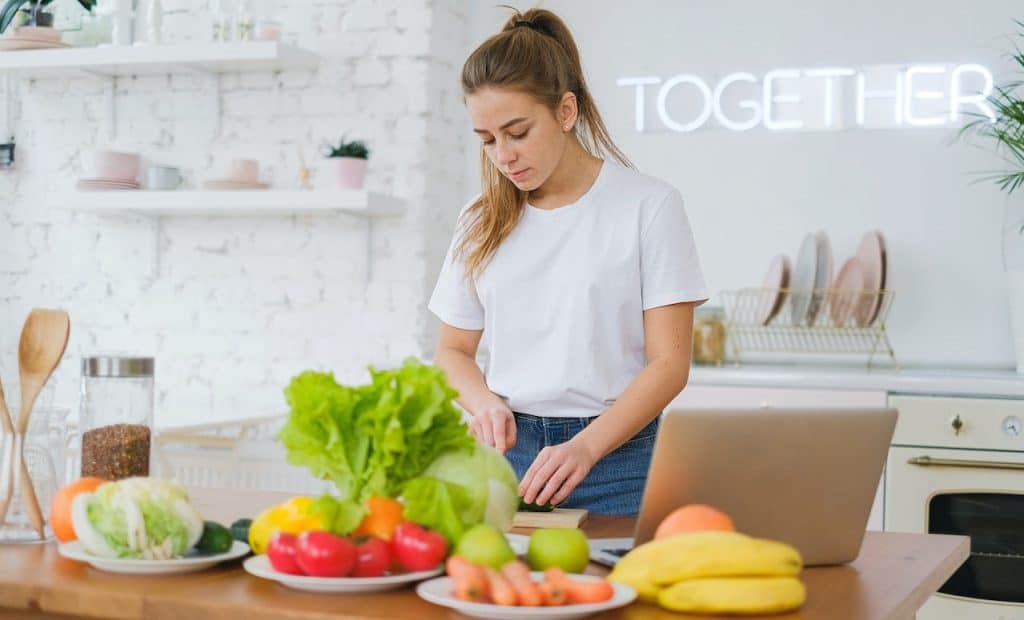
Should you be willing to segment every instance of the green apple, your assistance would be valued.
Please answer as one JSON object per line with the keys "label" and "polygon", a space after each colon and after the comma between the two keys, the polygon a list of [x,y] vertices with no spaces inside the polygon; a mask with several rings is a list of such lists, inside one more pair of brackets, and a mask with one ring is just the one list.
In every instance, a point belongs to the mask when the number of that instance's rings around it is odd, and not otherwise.
{"label": "green apple", "polygon": [[488,565],[499,571],[508,562],[516,558],[515,554],[504,534],[498,529],[490,525],[482,523],[473,526],[464,533],[456,545],[454,555],[462,556],[471,562],[478,565]]}
{"label": "green apple", "polygon": [[529,541],[527,556],[527,560],[531,568],[539,571],[551,566],[557,566],[569,573],[581,573],[587,566],[589,562],[589,547],[586,535],[581,530],[574,528],[543,528],[533,532]]}

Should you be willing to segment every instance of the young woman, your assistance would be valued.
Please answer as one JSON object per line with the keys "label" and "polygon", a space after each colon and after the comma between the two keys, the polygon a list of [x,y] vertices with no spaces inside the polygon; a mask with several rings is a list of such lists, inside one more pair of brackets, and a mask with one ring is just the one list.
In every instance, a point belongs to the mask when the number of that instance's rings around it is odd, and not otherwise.
{"label": "young woman", "polygon": [[[686,385],[690,361],[693,308],[708,297],[679,191],[663,182],[638,173],[611,140],[585,82],[576,45],[564,22],[550,11],[534,9],[511,17],[502,30],[473,51],[463,67],[462,86],[473,130],[481,141],[482,193],[464,209],[428,307],[442,322],[435,360],[460,394],[458,402],[471,416],[470,428],[478,439],[506,454],[520,478],[520,495],[528,502],[586,508],[604,514],[637,514],[661,411]],[[488,360],[483,374],[475,361],[480,338],[487,337]]]}

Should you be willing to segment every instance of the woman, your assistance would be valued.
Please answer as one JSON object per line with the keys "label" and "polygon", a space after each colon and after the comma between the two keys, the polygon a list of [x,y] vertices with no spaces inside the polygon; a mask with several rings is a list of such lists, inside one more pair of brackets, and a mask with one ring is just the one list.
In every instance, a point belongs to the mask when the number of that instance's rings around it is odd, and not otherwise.
{"label": "woman", "polygon": [[[458,402],[471,416],[470,429],[478,439],[506,454],[521,481],[519,492],[525,502],[586,508],[599,514],[638,514],[660,412],[685,386],[689,373],[693,309],[707,297],[681,195],[669,185],[638,173],[611,140],[585,82],[575,42],[562,20],[550,11],[534,9],[511,17],[500,32],[486,41],[466,60],[461,77],[465,101],[474,129],[482,143],[482,194],[465,208],[428,307],[442,320],[435,360],[459,392]],[[486,334],[489,356],[485,374],[474,361],[481,338]]]}

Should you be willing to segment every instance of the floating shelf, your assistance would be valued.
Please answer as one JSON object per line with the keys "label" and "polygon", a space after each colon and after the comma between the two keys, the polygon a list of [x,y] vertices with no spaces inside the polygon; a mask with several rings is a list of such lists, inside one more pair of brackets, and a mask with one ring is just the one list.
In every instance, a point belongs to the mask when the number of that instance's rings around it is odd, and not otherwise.
{"label": "floating shelf", "polygon": [[359,190],[304,191],[300,190],[193,191],[182,190],[174,191],[126,190],[122,191],[72,191],[51,200],[51,207],[100,214],[130,214],[158,217],[189,216],[269,216],[344,213],[367,216],[383,216],[400,214],[404,209],[403,201],[395,197]]}
{"label": "floating shelf", "polygon": [[118,46],[32,50],[0,52],[0,71],[29,71],[35,76],[56,76],[86,73],[111,77],[120,76],[186,72],[219,73],[297,68],[316,68],[320,59],[318,55],[294,46],[272,41],[249,42]]}

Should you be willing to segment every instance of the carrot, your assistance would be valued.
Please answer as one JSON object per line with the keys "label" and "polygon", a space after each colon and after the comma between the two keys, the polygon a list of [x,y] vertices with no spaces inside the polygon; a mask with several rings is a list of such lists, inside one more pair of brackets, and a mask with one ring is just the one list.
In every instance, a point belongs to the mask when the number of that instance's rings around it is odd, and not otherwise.
{"label": "carrot", "polygon": [[543,603],[546,606],[558,606],[567,604],[567,599],[566,592],[561,586],[546,580],[538,583],[538,588],[540,589]]}
{"label": "carrot", "polygon": [[465,558],[460,556],[451,556],[446,563],[446,571],[451,578],[455,587],[454,593],[457,598],[468,601],[483,602],[487,600],[488,592],[486,577],[481,569]]}
{"label": "carrot", "polygon": [[498,605],[507,606],[515,606],[518,602],[518,597],[515,589],[509,581],[503,575],[493,568],[485,565],[481,567],[486,577],[492,602]]}
{"label": "carrot", "polygon": [[519,604],[523,606],[540,606],[543,602],[541,591],[536,583],[531,579],[529,567],[521,561],[517,560],[513,560],[506,563],[502,568],[501,573],[511,584],[515,590],[518,598]]}
{"label": "carrot", "polygon": [[608,600],[614,595],[614,588],[607,580],[579,581],[570,578],[560,567],[549,567],[545,572],[545,580],[564,590],[568,604],[598,603]]}

